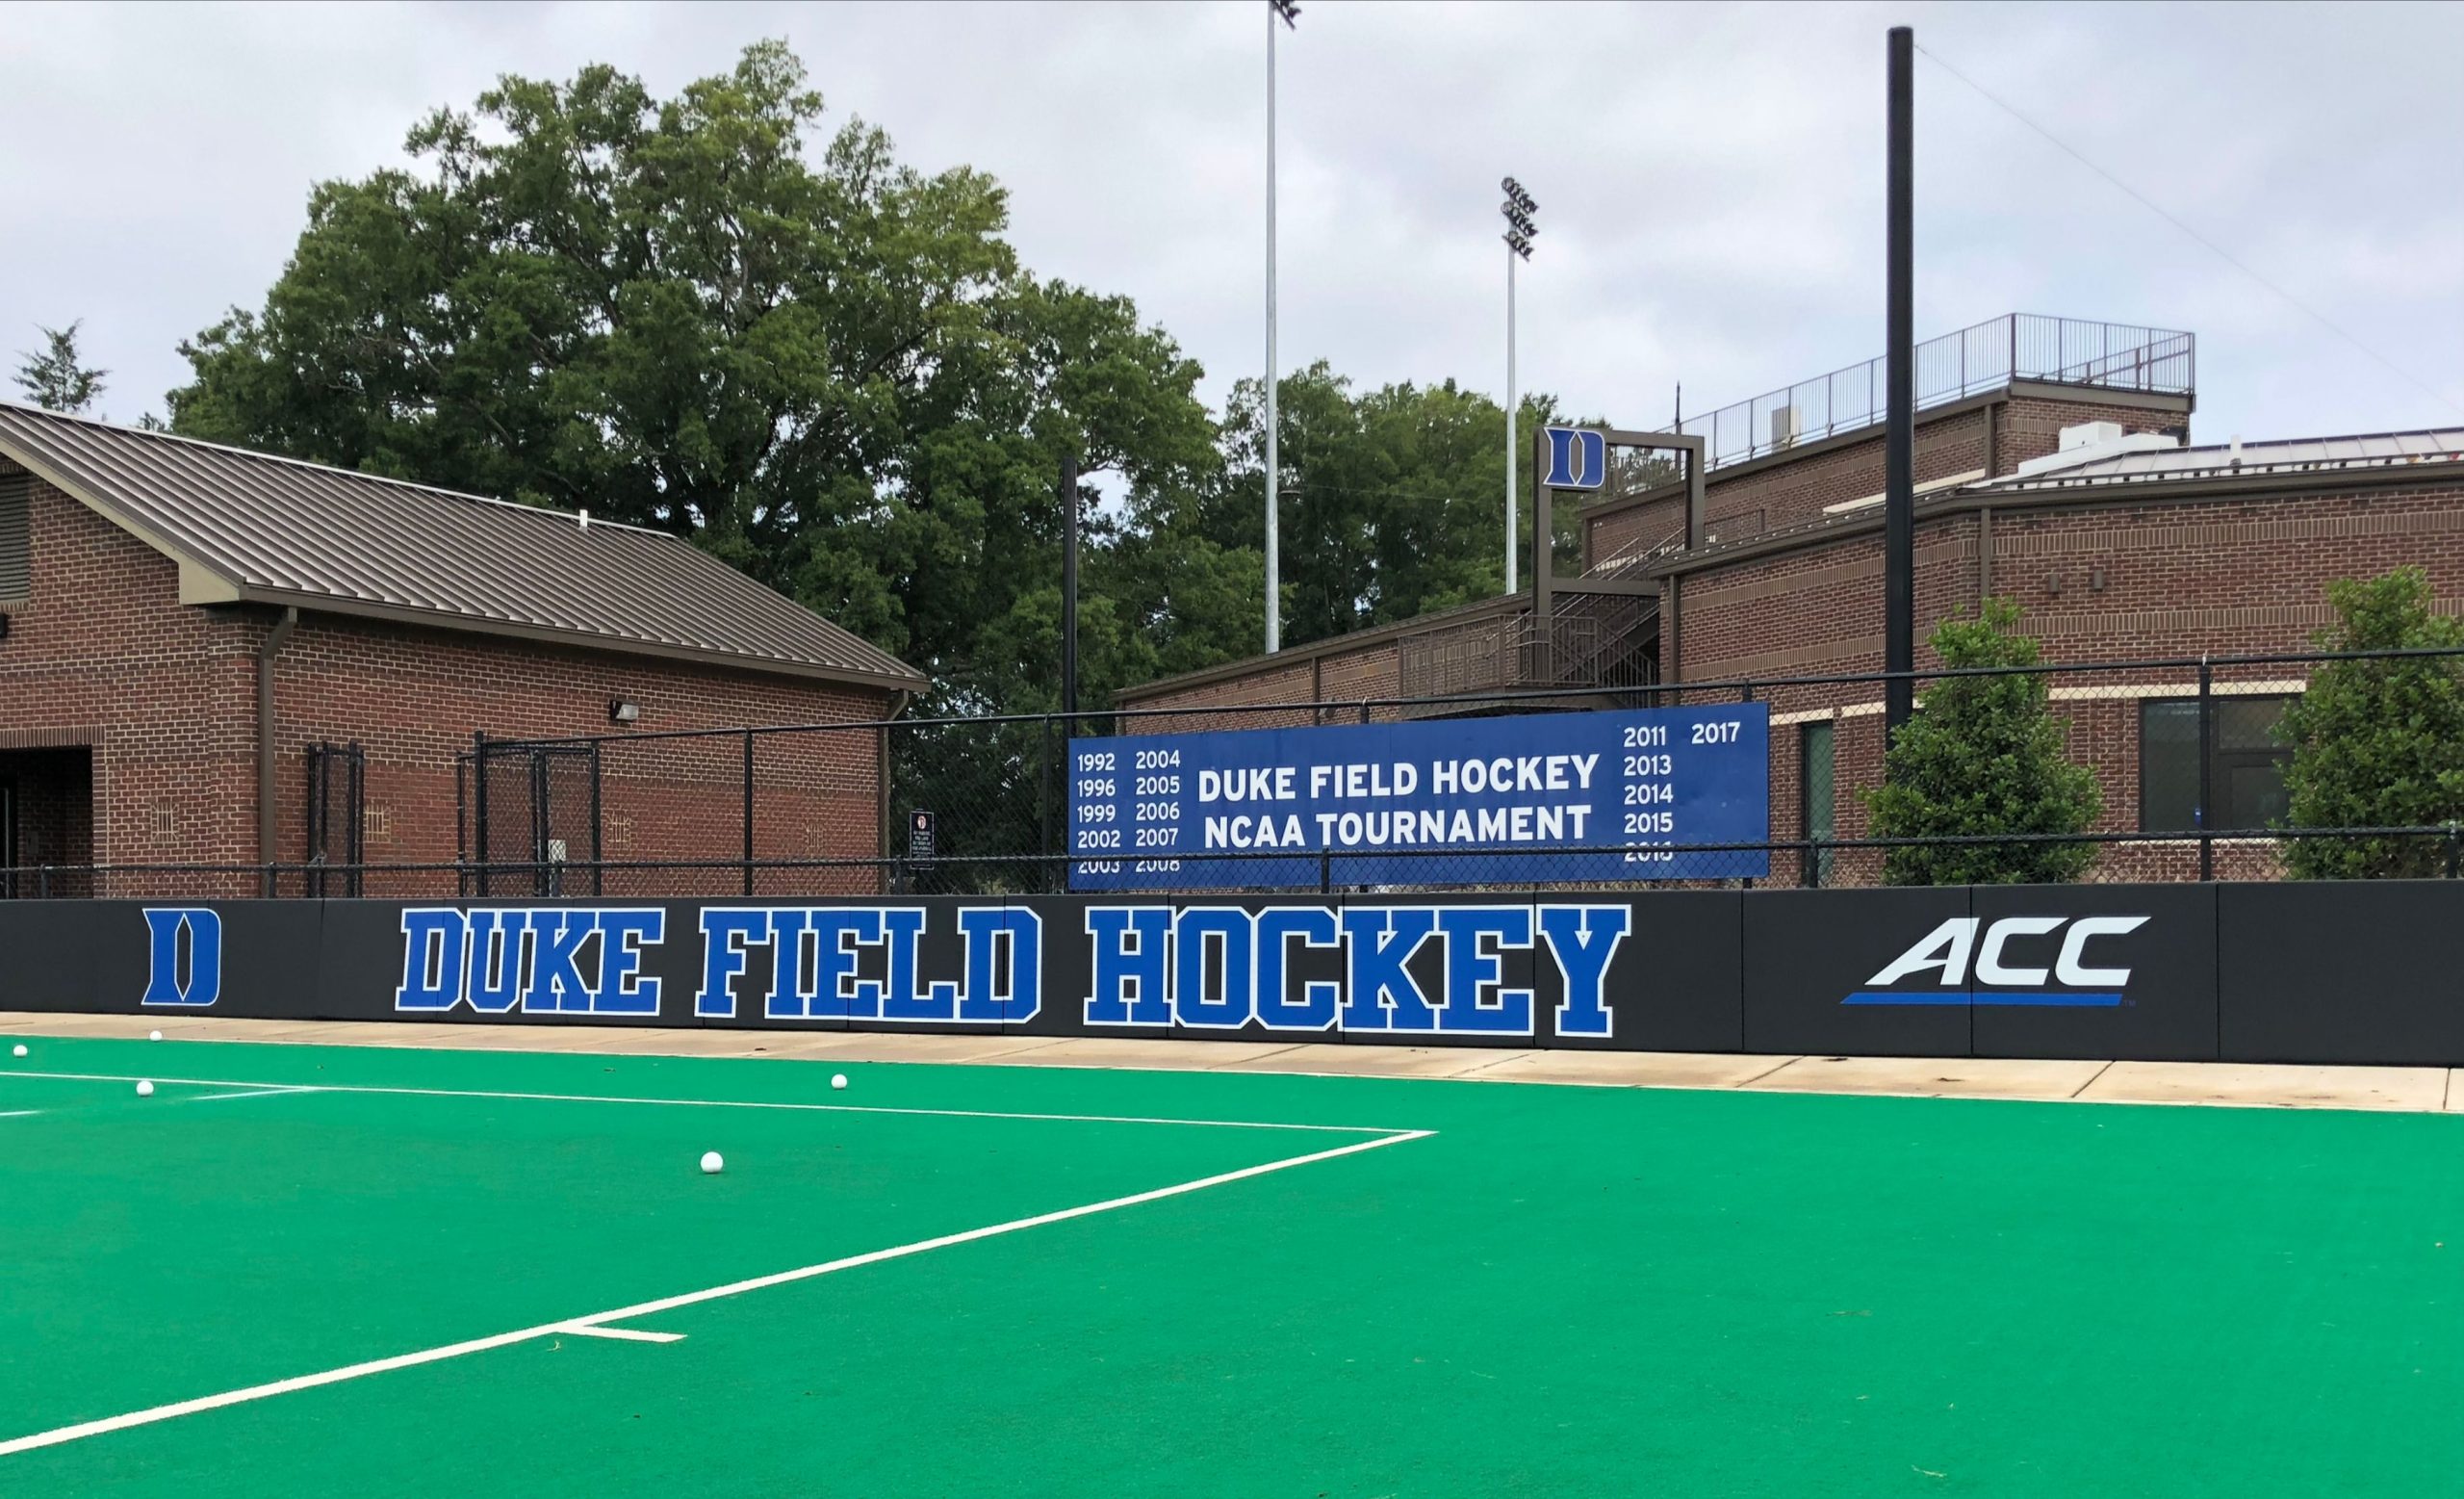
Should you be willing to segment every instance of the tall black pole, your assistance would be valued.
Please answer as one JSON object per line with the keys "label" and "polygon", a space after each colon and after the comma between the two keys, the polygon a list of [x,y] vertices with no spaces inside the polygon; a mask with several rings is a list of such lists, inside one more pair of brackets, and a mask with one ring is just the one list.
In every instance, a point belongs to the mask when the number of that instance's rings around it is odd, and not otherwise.
{"label": "tall black pole", "polygon": [[1064,617],[1063,622],[1062,704],[1065,714],[1078,712],[1078,571],[1080,541],[1080,506],[1077,461],[1073,452],[1063,457],[1060,481],[1061,498],[1065,515],[1065,548],[1063,563]]}
{"label": "tall black pole", "polygon": [[1912,716],[1913,654],[1912,526],[1913,369],[1912,322],[1912,29],[1898,26],[1887,33],[1886,396],[1884,667],[1890,675],[1886,685],[1886,733],[1893,735]]}

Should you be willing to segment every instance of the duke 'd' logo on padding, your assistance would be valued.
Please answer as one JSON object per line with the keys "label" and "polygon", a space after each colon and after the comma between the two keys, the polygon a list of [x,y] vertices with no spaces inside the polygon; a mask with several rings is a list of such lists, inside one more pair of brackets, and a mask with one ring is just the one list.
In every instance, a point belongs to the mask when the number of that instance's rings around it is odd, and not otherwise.
{"label": "duke 'd' logo on padding", "polygon": [[2012,1005],[2105,1008],[2120,1006],[2133,970],[2113,964],[2111,953],[2090,954],[2090,943],[2110,943],[2146,924],[2147,916],[2041,917],[2021,916],[1985,921],[1975,917],[1950,917],[1866,981],[1868,985],[1841,1000],[1850,1005]]}
{"label": "duke 'd' logo on padding", "polygon": [[218,1002],[222,977],[222,928],[220,915],[208,907],[187,908],[146,908],[141,912],[148,928],[148,981],[140,1002],[145,1006],[209,1007]]}

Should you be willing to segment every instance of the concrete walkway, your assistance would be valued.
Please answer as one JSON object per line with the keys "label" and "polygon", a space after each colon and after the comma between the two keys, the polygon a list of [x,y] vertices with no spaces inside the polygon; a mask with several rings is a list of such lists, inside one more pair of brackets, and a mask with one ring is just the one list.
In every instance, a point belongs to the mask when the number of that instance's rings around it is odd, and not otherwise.
{"label": "concrete walkway", "polygon": [[2464,1113],[2464,1069],[1989,1059],[1926,1059],[1585,1051],[1079,1038],[390,1022],[294,1021],[176,1016],[101,1016],[0,1012],[0,1035],[141,1038],[159,1028],[167,1039],[582,1053],[979,1064],[1432,1078],[1609,1086]]}

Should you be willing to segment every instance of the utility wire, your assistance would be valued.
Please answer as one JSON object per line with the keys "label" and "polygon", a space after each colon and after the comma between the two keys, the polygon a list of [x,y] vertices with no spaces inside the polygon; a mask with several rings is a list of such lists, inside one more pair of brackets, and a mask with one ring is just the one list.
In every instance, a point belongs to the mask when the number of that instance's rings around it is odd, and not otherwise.
{"label": "utility wire", "polygon": [[2272,281],[2100,165],[1919,43],[1914,48],[1955,79],[2263,287],[2390,372],[2462,417],[2464,406],[2410,371],[2392,360],[2287,290]]}

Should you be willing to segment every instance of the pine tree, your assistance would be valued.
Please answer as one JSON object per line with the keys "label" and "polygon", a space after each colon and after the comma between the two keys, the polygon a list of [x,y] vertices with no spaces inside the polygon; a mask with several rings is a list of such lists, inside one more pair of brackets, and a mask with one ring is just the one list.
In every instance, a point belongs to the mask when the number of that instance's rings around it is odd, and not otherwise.
{"label": "pine tree", "polygon": [[107,371],[83,367],[77,344],[82,319],[62,330],[38,326],[48,347],[39,355],[20,350],[23,361],[14,379],[37,404],[53,411],[75,414],[86,412],[104,392]]}
{"label": "pine tree", "polygon": [[[2094,772],[2064,757],[2065,725],[2048,711],[2046,680],[2040,674],[2013,674],[1938,678],[1925,687],[1922,708],[1898,734],[1886,756],[1886,785],[1865,793],[1878,838],[1973,838],[1999,834],[2073,835],[2091,828],[2102,807]],[[1909,845],[1886,850],[1883,872],[1891,885],[2060,883],[2074,879],[2094,862],[2096,848],[2089,842],[2048,841]],[[1944,619],[1930,639],[1945,668],[2023,667],[2040,663],[2039,642],[2016,633],[2019,607],[2012,599],[1990,599],[1976,619]]]}

